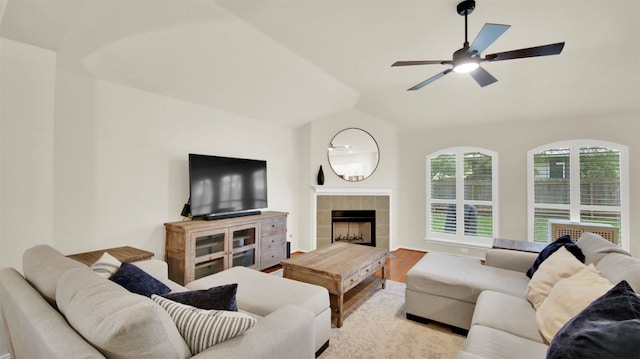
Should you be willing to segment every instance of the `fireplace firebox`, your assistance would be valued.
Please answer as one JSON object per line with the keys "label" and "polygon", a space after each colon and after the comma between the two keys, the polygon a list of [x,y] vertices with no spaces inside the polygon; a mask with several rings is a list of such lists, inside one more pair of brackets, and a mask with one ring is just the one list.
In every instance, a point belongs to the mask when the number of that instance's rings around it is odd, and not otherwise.
{"label": "fireplace firebox", "polygon": [[375,232],[375,220],[376,210],[332,210],[331,214],[332,232],[332,242],[345,242],[376,247]]}

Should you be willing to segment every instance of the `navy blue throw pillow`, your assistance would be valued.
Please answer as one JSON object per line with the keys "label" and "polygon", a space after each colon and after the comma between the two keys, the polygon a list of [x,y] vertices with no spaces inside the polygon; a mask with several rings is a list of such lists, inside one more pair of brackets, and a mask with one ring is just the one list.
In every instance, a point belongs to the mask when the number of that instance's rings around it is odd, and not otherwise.
{"label": "navy blue throw pillow", "polygon": [[547,359],[595,359],[610,358],[623,359],[640,358],[640,299],[626,281],[621,281],[604,295],[593,302],[561,328],[553,339],[547,351]]}
{"label": "navy blue throw pillow", "polygon": [[215,310],[236,311],[238,310],[236,301],[237,283],[234,283],[210,288],[205,290],[198,290],[166,294],[162,296],[167,299],[187,305],[206,310]]}
{"label": "navy blue throw pillow", "polygon": [[585,257],[580,248],[574,243],[569,235],[565,235],[558,238],[553,242],[549,244],[541,251],[530,269],[526,273],[527,277],[531,278],[541,264],[545,260],[561,247],[563,246],[579,260],[584,263]]}
{"label": "navy blue throw pillow", "polygon": [[123,262],[120,268],[110,278],[110,280],[120,285],[131,292],[149,297],[153,294],[162,295],[170,292],[170,288],[138,267],[130,263]]}

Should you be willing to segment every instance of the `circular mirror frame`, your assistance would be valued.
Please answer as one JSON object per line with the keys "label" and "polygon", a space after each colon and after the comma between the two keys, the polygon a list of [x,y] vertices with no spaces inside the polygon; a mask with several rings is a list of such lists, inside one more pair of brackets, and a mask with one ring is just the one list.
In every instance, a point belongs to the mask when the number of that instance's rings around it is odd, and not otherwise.
{"label": "circular mirror frame", "polygon": [[[346,128],[340,131],[334,136],[329,144],[327,152],[327,156],[329,164],[333,172],[340,178],[349,182],[357,182],[362,181],[370,177],[376,170],[379,164],[380,158],[380,152],[378,144],[374,137],[368,132],[360,128],[353,128]],[[375,164],[372,158],[367,169],[364,160],[353,164],[362,164],[362,174],[349,176],[346,172],[340,170],[334,156],[334,161],[332,164],[332,158],[331,154],[336,151],[344,151],[349,149],[347,148],[359,148],[375,149]],[[362,132],[361,142],[371,140],[371,142],[364,145],[366,146],[359,145],[353,146],[349,144],[351,138],[347,137],[347,142],[344,141],[344,136],[353,131],[358,131]],[[373,153],[374,151],[364,151],[361,153],[365,154],[370,152]]]}

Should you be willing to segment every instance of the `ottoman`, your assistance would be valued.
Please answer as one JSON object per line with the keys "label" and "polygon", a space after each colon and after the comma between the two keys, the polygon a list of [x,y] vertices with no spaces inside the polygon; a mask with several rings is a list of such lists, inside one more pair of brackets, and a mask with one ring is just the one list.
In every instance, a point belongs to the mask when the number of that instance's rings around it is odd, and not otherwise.
{"label": "ottoman", "polygon": [[328,292],[325,288],[318,286],[288,279],[244,267],[238,266],[199,279],[187,284],[186,287],[191,290],[207,289],[211,287],[225,284],[238,283],[236,298],[238,309],[265,316],[286,305],[295,305],[311,311],[315,318],[315,328],[316,354],[320,353],[328,346],[331,333],[331,312]]}

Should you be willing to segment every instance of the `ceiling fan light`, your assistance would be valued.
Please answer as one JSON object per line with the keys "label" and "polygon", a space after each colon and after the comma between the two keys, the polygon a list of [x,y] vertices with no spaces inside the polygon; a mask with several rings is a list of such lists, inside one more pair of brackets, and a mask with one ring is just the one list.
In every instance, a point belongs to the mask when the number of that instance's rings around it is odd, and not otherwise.
{"label": "ceiling fan light", "polygon": [[473,61],[469,61],[471,62],[461,63],[456,65],[453,69],[455,72],[460,73],[468,73],[472,71],[473,71],[479,67],[478,63]]}

